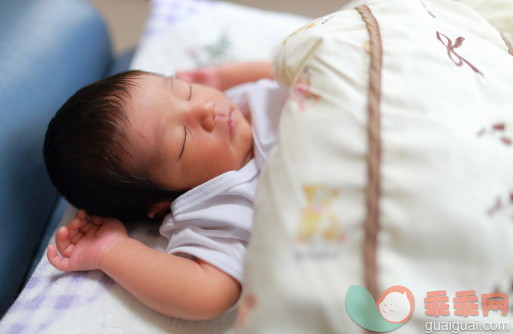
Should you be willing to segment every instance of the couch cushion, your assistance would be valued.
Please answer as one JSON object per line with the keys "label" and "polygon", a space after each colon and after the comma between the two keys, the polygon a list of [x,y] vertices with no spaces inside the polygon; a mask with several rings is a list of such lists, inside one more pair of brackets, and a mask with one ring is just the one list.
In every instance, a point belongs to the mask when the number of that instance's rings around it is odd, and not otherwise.
{"label": "couch cushion", "polygon": [[111,49],[106,27],[96,11],[86,1],[72,0],[20,0],[20,1],[0,1],[0,76],[0,216],[2,220],[0,227],[0,316],[12,302],[18,292],[50,218],[58,197],[46,174],[42,153],[42,143],[48,122],[59,107],[75,90],[88,83],[97,80],[106,73],[111,61]]}

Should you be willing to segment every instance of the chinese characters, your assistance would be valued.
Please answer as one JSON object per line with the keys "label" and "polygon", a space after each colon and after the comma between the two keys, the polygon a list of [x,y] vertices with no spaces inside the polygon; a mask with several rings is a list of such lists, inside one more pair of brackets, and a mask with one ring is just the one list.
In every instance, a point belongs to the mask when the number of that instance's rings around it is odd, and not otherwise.
{"label": "chinese characters", "polygon": [[[504,293],[499,293],[481,294],[481,304],[479,304],[479,299],[475,290],[457,291],[456,296],[452,299],[453,305],[454,315],[464,317],[475,316],[479,316],[479,306],[481,306],[482,316],[488,316],[490,311],[500,311],[503,316],[507,315],[509,303],[508,295]],[[425,307],[425,314],[431,316],[437,317],[450,315],[450,305],[446,290],[428,291],[425,299],[424,297]]]}

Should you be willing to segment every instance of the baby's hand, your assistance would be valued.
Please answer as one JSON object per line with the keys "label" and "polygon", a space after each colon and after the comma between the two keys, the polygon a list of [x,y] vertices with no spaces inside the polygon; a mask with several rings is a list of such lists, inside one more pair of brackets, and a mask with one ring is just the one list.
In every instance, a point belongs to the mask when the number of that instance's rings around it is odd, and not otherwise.
{"label": "baby's hand", "polygon": [[205,85],[217,88],[217,89],[221,89],[221,81],[219,77],[218,73],[215,67],[207,67],[188,71],[177,71],[175,77],[190,83],[196,83]]}
{"label": "baby's hand", "polygon": [[102,257],[107,250],[114,244],[124,238],[128,237],[126,229],[119,220],[112,218],[93,217],[88,221],[85,210],[80,210],[76,215],[76,217],[65,226],[59,228],[55,237],[56,245],[48,245],[47,256],[49,261],[53,266],[62,271],[82,271],[99,269]]}

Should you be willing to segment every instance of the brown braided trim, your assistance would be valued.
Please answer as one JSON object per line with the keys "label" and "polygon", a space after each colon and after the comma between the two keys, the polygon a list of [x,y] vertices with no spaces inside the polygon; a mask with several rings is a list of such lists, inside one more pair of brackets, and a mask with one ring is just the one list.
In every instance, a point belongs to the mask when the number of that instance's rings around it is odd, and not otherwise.
{"label": "brown braided trim", "polygon": [[372,12],[368,6],[363,5],[355,8],[358,12],[365,23],[369,34],[370,46],[370,60],[368,98],[368,153],[367,157],[368,175],[368,182],[366,192],[366,196],[367,216],[365,222],[364,259],[365,271],[365,285],[374,298],[378,298],[377,259],[377,240],[379,229],[380,195],[381,197],[380,174],[381,152],[380,123],[380,113],[382,62],[383,55],[381,35],[378,23]]}

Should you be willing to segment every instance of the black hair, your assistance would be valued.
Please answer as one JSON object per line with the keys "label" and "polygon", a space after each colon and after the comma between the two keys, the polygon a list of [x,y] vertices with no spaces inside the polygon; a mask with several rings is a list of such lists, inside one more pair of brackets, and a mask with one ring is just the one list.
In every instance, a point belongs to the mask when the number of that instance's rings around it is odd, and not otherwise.
{"label": "black hair", "polygon": [[125,102],[130,96],[130,87],[137,85],[137,79],[148,73],[141,71],[127,71],[104,79],[84,87],[71,96],[57,112],[49,124],[45,138],[43,153],[47,170],[51,180],[61,194],[75,207],[86,210],[88,214],[117,218],[125,222],[130,222],[145,219],[152,206],[161,201],[172,200],[184,192],[164,188],[154,184],[143,169],[137,170],[132,163],[134,159],[126,149],[127,143],[124,130],[128,122],[125,112]]}

